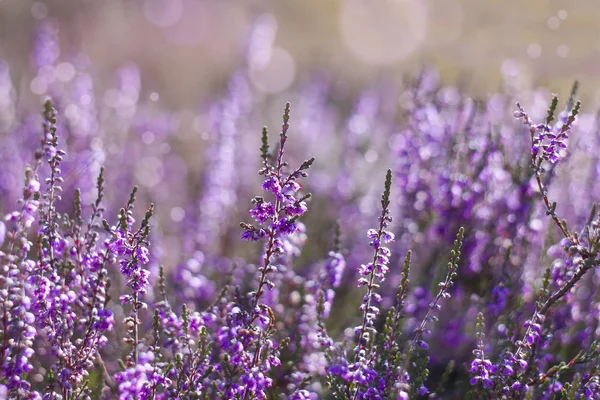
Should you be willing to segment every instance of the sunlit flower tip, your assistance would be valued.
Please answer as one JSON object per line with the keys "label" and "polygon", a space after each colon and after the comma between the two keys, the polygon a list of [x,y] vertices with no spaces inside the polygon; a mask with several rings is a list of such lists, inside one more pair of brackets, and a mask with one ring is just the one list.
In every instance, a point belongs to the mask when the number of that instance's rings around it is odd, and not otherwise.
{"label": "sunlit flower tip", "polygon": [[136,252],[139,259],[142,264],[145,264],[149,262],[149,256],[148,258],[149,252],[148,248],[144,247],[145,246],[140,246],[137,250],[137,252]]}
{"label": "sunlit flower tip", "polygon": [[380,264],[379,263],[378,268],[380,274],[379,278],[382,280],[384,279],[385,273],[386,275],[389,271],[389,267],[385,266],[387,265]]}
{"label": "sunlit flower tip", "polygon": [[380,264],[387,264],[389,262],[389,258],[387,256],[383,255],[378,255],[377,260]]}
{"label": "sunlit flower tip", "polygon": [[387,243],[394,241],[395,237],[395,236],[392,232],[386,231],[384,231],[383,240],[386,244]]}
{"label": "sunlit flower tip", "polygon": [[284,188],[286,192],[293,192],[293,193],[297,192],[301,188],[299,184],[295,181],[291,181],[291,182],[286,183]]}
{"label": "sunlit flower tip", "polygon": [[360,277],[357,282],[357,286],[360,287],[367,285],[369,281],[363,276],[364,277]]}
{"label": "sunlit flower tip", "polygon": [[282,189],[280,185],[280,184],[275,176],[270,176],[265,179],[265,180],[262,185],[263,190],[272,192],[277,195],[281,195],[282,193]]}
{"label": "sunlit flower tip", "polygon": [[369,229],[367,232],[367,237],[370,239],[375,239],[378,235],[378,234],[377,230],[373,229]]}
{"label": "sunlit flower tip", "polygon": [[361,265],[358,269],[359,274],[363,276],[366,276],[370,274],[374,269],[374,265],[371,263],[367,263],[369,264],[361,264]]}

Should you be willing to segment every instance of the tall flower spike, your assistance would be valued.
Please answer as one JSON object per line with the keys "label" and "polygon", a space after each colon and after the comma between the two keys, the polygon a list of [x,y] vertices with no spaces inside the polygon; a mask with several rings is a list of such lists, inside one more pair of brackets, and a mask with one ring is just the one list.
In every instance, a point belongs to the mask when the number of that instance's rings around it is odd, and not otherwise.
{"label": "tall flower spike", "polygon": [[[449,291],[454,284],[454,279],[457,274],[458,264],[460,260],[461,252],[464,236],[464,228],[461,226],[457,234],[451,254],[451,258],[447,265],[448,269],[445,277],[443,281],[438,283],[439,290],[433,301],[429,304],[427,313],[415,331],[414,339],[409,344],[408,354],[406,356],[404,369],[406,370],[411,359],[417,348],[426,350],[430,347],[426,341],[422,339],[423,335],[426,331],[426,327],[429,322],[436,322],[439,318],[434,314],[441,310],[441,300],[451,298]],[[428,358],[424,357],[417,363],[417,370],[415,373],[415,381],[412,387],[413,394],[419,393],[421,395],[428,393],[428,389],[422,385],[428,373],[427,368],[427,362]]]}
{"label": "tall flower spike", "polygon": [[[290,104],[287,102],[283,116],[283,122],[276,159],[269,157],[267,130],[263,128],[261,154],[263,166],[258,173],[265,177],[261,188],[270,194],[271,201],[259,196],[252,200],[253,207],[249,212],[258,225],[241,223],[243,230],[242,239],[256,241],[265,239],[265,249],[259,269],[260,274],[257,289],[249,294],[252,311],[247,321],[240,317],[239,307],[235,307],[230,316],[230,320],[244,325],[240,334],[237,326],[223,330],[221,336],[235,336],[237,342],[242,346],[241,355],[238,347],[230,360],[248,360],[235,365],[243,369],[241,380],[245,385],[241,399],[256,398],[266,398],[265,390],[272,385],[272,380],[265,377],[271,366],[280,364],[278,346],[269,338],[274,332],[274,313],[268,305],[260,303],[266,289],[271,289],[276,285],[269,276],[281,269],[275,262],[285,253],[284,238],[298,231],[297,221],[307,210],[306,200],[310,199],[310,194],[299,196],[300,189],[299,178],[308,176],[305,171],[314,163],[314,158],[305,161],[296,169],[289,173],[286,172],[288,163],[283,160],[289,126]],[[229,351],[231,346],[227,345]]]}
{"label": "tall flower spike", "polygon": [[361,398],[367,390],[374,391],[380,395],[378,389],[371,387],[378,374],[373,368],[372,345],[375,339],[377,332],[374,326],[375,320],[381,311],[378,305],[383,299],[377,291],[380,287],[379,283],[384,281],[389,270],[388,265],[391,251],[381,244],[390,242],[394,240],[394,235],[386,229],[392,220],[389,214],[390,194],[392,179],[391,172],[388,168],[386,176],[381,202],[382,209],[379,218],[379,226],[377,230],[371,229],[366,233],[370,240],[369,244],[374,250],[373,260],[369,263],[361,265],[358,270],[360,276],[357,282],[359,287],[366,286],[367,292],[359,309],[363,312],[363,320],[362,325],[358,326],[355,331],[358,336],[357,344],[354,350],[355,354],[354,363],[350,364],[343,378],[350,384],[353,389],[352,395],[354,399]]}
{"label": "tall flower spike", "polygon": [[[133,346],[132,352],[128,358],[128,366],[138,365],[139,324],[140,326],[139,314],[140,310],[144,309],[148,306],[142,299],[146,292],[150,273],[142,266],[149,262],[148,238],[150,231],[149,222],[154,210],[154,204],[150,205],[138,230],[133,229],[134,222],[133,213],[134,204],[136,199],[137,187],[134,187],[126,206],[120,210],[119,223],[116,227],[108,227],[112,237],[106,240],[105,245],[113,254],[117,255],[121,273],[127,278],[126,286],[130,288],[132,293],[121,295],[120,298],[123,304],[128,304],[132,307],[130,315],[124,320],[129,328],[129,336],[123,340]],[[105,226],[109,225],[105,221]]]}
{"label": "tall flower spike", "polygon": [[563,158],[563,150],[567,150],[567,141],[569,137],[570,130],[573,124],[581,106],[581,102],[577,101],[573,107],[567,104],[567,109],[561,113],[560,122],[553,127],[550,125],[554,119],[558,102],[558,97],[554,95],[548,110],[544,123],[538,125],[534,125],[529,116],[521,105],[517,103],[517,109],[513,114],[514,118],[522,119],[524,125],[528,126],[531,136],[531,148],[532,160],[535,167],[539,169],[543,161],[549,161],[555,164]]}
{"label": "tall flower spike", "polygon": [[[565,222],[558,217],[556,211],[556,203],[551,203],[544,183],[542,179],[542,166],[545,160],[555,164],[561,159],[563,151],[567,149],[566,141],[569,137],[570,130],[579,112],[581,104],[578,100],[572,109],[563,111],[561,121],[552,128],[550,126],[556,110],[558,98],[554,95],[548,110],[545,122],[536,126],[532,122],[529,116],[521,105],[516,102],[517,110],[513,114],[514,118],[522,119],[524,125],[528,126],[531,137],[531,161],[538,187],[547,210],[547,214],[551,216],[557,226],[565,237],[575,244],[580,245],[578,238],[572,233],[568,229]],[[571,93],[574,94],[576,87]]]}
{"label": "tall flower spike", "polygon": [[484,342],[483,340],[485,336],[484,331],[485,323],[483,313],[478,314],[476,327],[477,331],[477,349],[473,351],[475,358],[471,364],[470,371],[474,377],[470,380],[470,384],[474,386],[480,385],[485,389],[492,389],[494,385],[493,377],[491,372],[492,364],[490,360],[485,358],[484,347]]}
{"label": "tall flower spike", "polygon": [[35,262],[27,258],[33,244],[28,239],[28,230],[39,216],[40,196],[40,183],[38,179],[38,173],[42,163],[47,135],[47,130],[54,122],[44,119],[43,126],[43,135],[40,149],[36,151],[34,165],[26,167],[21,210],[9,214],[5,219],[14,223],[14,227],[9,228],[8,240],[6,253],[0,250],[0,260],[3,270],[0,280],[3,290],[0,290],[0,301],[2,312],[0,320],[0,375],[5,383],[8,397],[13,398],[28,398],[32,396],[30,381],[21,378],[25,374],[30,373],[34,368],[29,359],[34,355],[33,342],[38,334],[35,324],[35,308],[33,303],[35,299],[27,289],[26,280],[35,268]]}
{"label": "tall flower spike", "polygon": [[460,260],[461,252],[464,236],[464,228],[461,226],[457,234],[451,254],[451,258],[447,265],[448,269],[445,279],[441,282],[438,283],[439,290],[434,300],[429,304],[428,311],[426,315],[419,326],[415,331],[415,336],[411,344],[411,352],[415,350],[418,346],[425,349],[429,347],[427,343],[421,339],[427,323],[437,321],[438,317],[435,316],[435,312],[441,310],[441,300],[452,297],[448,290],[454,285],[454,279],[457,274],[458,264]]}

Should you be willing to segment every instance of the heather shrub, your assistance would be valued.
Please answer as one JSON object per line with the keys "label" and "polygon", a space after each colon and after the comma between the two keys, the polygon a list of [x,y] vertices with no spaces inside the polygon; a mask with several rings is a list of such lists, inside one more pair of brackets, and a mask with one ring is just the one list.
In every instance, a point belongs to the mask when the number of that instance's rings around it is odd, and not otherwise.
{"label": "heather shrub", "polygon": [[[159,109],[141,101],[141,75],[135,65],[126,65],[117,72],[118,105],[107,108],[96,102],[93,75],[81,69],[70,83],[51,82],[40,119],[29,103],[18,103],[7,64],[0,64],[0,209],[6,217],[0,227],[0,399],[425,399],[600,399],[598,260],[599,245],[597,125],[595,114],[583,113],[574,87],[563,106],[542,90],[521,94],[521,103],[505,92],[475,101],[456,88],[442,86],[433,69],[426,69],[402,86],[375,84],[338,107],[332,99],[339,97],[334,81],[321,78],[300,85],[297,112],[287,102],[278,135],[256,129],[258,119],[269,121],[267,110],[279,100],[258,97],[249,84],[243,67],[232,77],[223,96],[201,111],[196,121],[210,133],[190,160],[182,149],[199,143],[180,133],[189,128],[180,113]],[[48,72],[48,63],[39,66],[40,79]]]}

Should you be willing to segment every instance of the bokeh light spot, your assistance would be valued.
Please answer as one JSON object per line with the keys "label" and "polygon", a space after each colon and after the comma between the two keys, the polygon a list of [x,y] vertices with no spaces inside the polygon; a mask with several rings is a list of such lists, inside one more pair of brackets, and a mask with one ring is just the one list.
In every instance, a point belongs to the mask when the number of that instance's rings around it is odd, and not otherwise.
{"label": "bokeh light spot", "polygon": [[547,26],[549,29],[556,30],[560,27],[560,21],[558,17],[554,16],[551,17],[547,19]]}
{"label": "bokeh light spot", "polygon": [[570,52],[570,48],[566,45],[561,45],[557,47],[557,53],[560,57],[564,58],[568,56]]}
{"label": "bokeh light spot", "polygon": [[180,18],[174,23],[164,27],[164,35],[169,41],[179,46],[193,46],[202,42],[206,36],[208,28],[208,22],[207,15],[211,14],[211,10],[206,9],[209,3],[202,2],[195,0],[179,0],[179,5],[181,12]]}
{"label": "bokeh light spot", "polygon": [[185,211],[183,208],[179,207],[173,207],[170,212],[170,216],[172,220],[176,222],[180,222],[184,219],[185,215]]}
{"label": "bokeh light spot", "polygon": [[182,0],[146,0],[144,3],[144,15],[149,22],[159,27],[165,28],[178,22],[183,13],[183,9]]}
{"label": "bokeh light spot", "polygon": [[141,183],[139,184],[149,187],[157,186],[156,185],[161,182],[163,173],[163,167],[162,163],[158,158],[154,157],[145,157],[140,160],[136,165],[135,170],[135,178]]}
{"label": "bokeh light spot", "polygon": [[342,3],[339,26],[346,47],[353,53],[365,62],[371,64],[389,64],[396,63],[410,56],[425,41],[427,34],[427,8],[426,3],[420,0],[383,0],[375,3],[359,0],[350,0]]}
{"label": "bokeh light spot", "polygon": [[464,14],[463,5],[459,2],[451,0],[427,0],[428,10],[428,29],[427,46],[437,46],[450,43],[458,39],[462,31],[464,24]]}
{"label": "bokeh light spot", "polygon": [[296,70],[294,60],[288,51],[280,48],[273,48],[270,59],[267,64],[262,67],[250,68],[250,77],[254,85],[260,90],[266,93],[278,93],[288,88],[294,81]]}
{"label": "bokeh light spot", "polygon": [[527,48],[527,53],[530,58],[535,59],[540,57],[542,53],[542,49],[539,43],[531,43]]}
{"label": "bokeh light spot", "polygon": [[142,134],[142,140],[144,143],[149,145],[150,144],[154,142],[155,138],[155,134],[151,131],[147,131]]}
{"label": "bokeh light spot", "polygon": [[76,72],[74,67],[71,63],[65,62],[61,62],[63,63],[58,64],[55,71],[56,78],[60,81],[64,82],[68,82],[74,78]]}
{"label": "bokeh light spot", "polygon": [[43,19],[47,17],[49,12],[48,7],[45,3],[39,2],[35,2],[31,7],[31,14],[33,18],[39,20]]}
{"label": "bokeh light spot", "polygon": [[36,77],[31,81],[30,86],[31,92],[37,95],[41,95],[45,93],[47,89],[47,85],[44,79],[40,77]]}
{"label": "bokeh light spot", "polygon": [[379,156],[377,152],[373,149],[369,149],[365,154],[364,157],[366,162],[371,164],[376,162],[378,160]]}
{"label": "bokeh light spot", "polygon": [[568,16],[568,12],[566,10],[562,9],[558,11],[557,15],[561,20],[565,20]]}

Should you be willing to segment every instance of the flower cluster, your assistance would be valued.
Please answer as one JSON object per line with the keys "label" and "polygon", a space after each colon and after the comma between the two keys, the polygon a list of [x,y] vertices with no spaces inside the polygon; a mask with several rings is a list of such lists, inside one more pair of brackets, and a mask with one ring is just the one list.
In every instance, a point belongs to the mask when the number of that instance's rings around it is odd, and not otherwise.
{"label": "flower cluster", "polygon": [[571,127],[580,109],[581,103],[577,102],[574,106],[567,107],[559,116],[559,122],[552,127],[551,124],[558,102],[558,98],[554,95],[545,122],[534,126],[521,104],[517,103],[517,110],[513,114],[515,118],[522,118],[524,123],[530,130],[532,143],[531,152],[535,164],[538,160],[547,160],[554,164],[562,158],[562,152],[567,149],[567,142]]}

